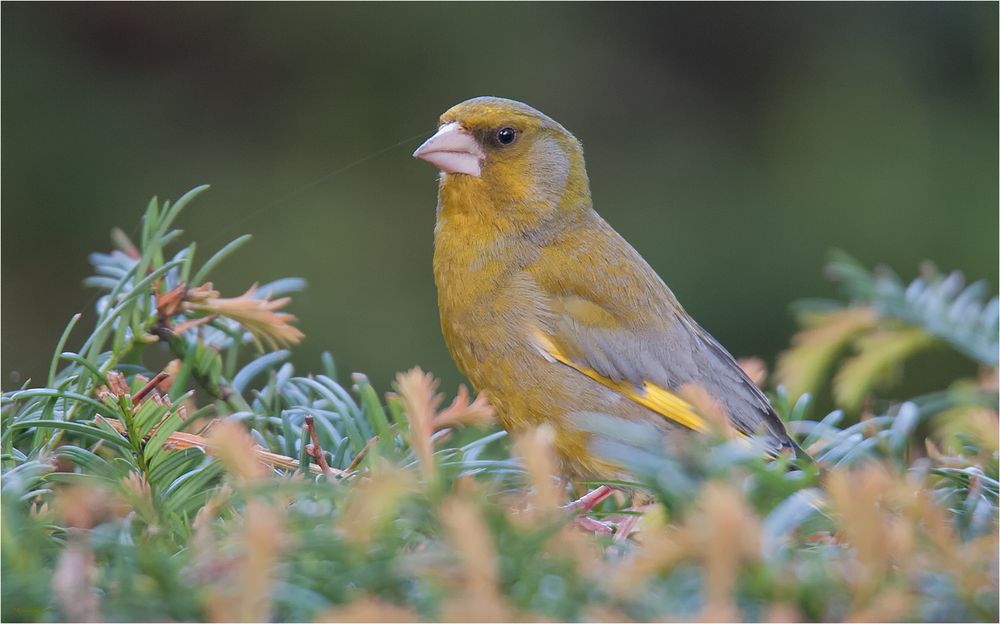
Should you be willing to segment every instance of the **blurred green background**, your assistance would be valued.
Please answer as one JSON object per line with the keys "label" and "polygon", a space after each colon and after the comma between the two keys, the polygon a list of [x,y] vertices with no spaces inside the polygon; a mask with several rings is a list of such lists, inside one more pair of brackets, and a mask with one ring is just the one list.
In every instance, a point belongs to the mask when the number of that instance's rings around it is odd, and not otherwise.
{"label": "blurred green background", "polygon": [[440,337],[431,267],[436,171],[408,156],[446,108],[469,97],[487,94],[523,99],[560,121],[584,142],[596,207],[660,272],[692,314],[737,356],[756,354],[772,361],[795,327],[787,305],[796,298],[833,293],[820,271],[830,247],[841,247],[869,264],[884,261],[909,279],[923,258],[998,283],[997,3],[792,4],[145,4],[2,4],[2,380],[5,388],[28,376],[41,379],[62,326],[79,309],[91,323],[93,293],[82,289],[88,251],[110,248],[108,232],[116,224],[131,232],[150,195],[171,199],[203,181],[214,185],[181,220],[203,258],[240,233],[256,238],[216,273],[216,284],[233,296],[254,282],[292,275],[306,277],[310,288],[292,303],[307,338],[294,354],[300,370],[317,369],[319,352],[332,350],[342,372],[364,370],[382,389],[396,371],[418,364],[441,375],[449,389],[459,378]]}

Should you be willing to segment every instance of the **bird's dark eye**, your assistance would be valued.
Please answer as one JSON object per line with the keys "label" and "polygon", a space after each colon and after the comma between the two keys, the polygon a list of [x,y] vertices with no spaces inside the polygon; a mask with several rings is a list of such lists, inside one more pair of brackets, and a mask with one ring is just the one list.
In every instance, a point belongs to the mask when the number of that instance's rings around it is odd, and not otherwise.
{"label": "bird's dark eye", "polygon": [[512,144],[516,140],[517,133],[515,129],[510,127],[504,127],[497,131],[496,135],[496,139],[499,144],[504,146]]}

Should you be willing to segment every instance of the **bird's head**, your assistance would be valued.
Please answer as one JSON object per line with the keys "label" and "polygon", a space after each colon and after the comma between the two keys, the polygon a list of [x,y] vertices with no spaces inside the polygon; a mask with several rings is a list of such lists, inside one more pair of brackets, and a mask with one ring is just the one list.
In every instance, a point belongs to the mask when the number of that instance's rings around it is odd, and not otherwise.
{"label": "bird's head", "polygon": [[418,148],[413,155],[434,165],[442,171],[442,192],[452,187],[466,196],[477,193],[487,193],[495,206],[517,205],[522,207],[546,205],[554,208],[567,203],[589,203],[589,187],[580,142],[560,124],[528,105],[512,100],[494,97],[479,97],[457,104],[442,115],[438,131]]}

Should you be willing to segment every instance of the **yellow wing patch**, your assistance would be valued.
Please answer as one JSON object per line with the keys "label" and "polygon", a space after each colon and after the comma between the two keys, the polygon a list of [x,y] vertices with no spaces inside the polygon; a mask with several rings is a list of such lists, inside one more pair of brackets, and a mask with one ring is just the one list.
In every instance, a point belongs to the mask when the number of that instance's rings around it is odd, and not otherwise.
{"label": "yellow wing patch", "polygon": [[549,338],[536,330],[536,337],[542,350],[546,356],[570,367],[626,397],[683,426],[704,433],[709,431],[709,427],[702,417],[697,414],[691,404],[672,392],[646,380],[641,391],[627,381],[617,382],[602,375],[592,369],[580,366],[567,358]]}

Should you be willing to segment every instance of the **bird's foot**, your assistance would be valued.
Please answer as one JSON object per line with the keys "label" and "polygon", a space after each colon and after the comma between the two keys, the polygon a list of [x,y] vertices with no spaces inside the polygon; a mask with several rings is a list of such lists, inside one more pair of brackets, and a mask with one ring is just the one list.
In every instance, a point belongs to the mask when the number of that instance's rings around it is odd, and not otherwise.
{"label": "bird's foot", "polygon": [[629,537],[636,529],[641,517],[640,515],[628,515],[615,525],[614,541],[623,541],[628,539]]}
{"label": "bird's foot", "polygon": [[577,512],[581,514],[585,514],[589,512],[601,502],[613,494],[615,490],[609,486],[605,485],[601,485],[582,497],[564,506],[564,509],[573,512]]}
{"label": "bird's foot", "polygon": [[613,494],[615,490],[607,485],[602,485],[588,493],[579,499],[564,506],[563,509],[571,514],[575,514],[573,520],[575,524],[587,531],[605,535],[615,534],[612,526],[589,517],[585,515],[601,502]]}
{"label": "bird's foot", "polygon": [[604,535],[611,535],[615,533],[614,529],[609,525],[584,515],[579,515],[573,518],[573,522],[586,531]]}

